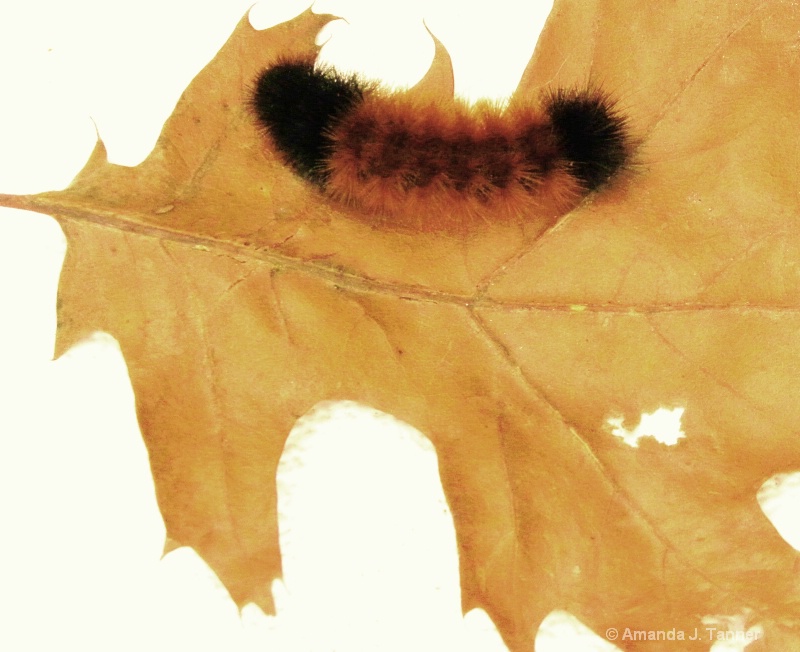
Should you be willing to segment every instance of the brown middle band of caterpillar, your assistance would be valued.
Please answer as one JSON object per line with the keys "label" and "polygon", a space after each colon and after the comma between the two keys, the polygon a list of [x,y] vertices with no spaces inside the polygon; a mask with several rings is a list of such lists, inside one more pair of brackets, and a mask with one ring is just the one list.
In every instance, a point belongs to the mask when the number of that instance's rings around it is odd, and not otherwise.
{"label": "brown middle band of caterpillar", "polygon": [[492,107],[471,107],[457,105],[446,111],[435,105],[406,107],[401,100],[369,96],[355,109],[342,117],[331,131],[331,147],[327,165],[325,191],[337,200],[355,204],[372,212],[394,213],[403,210],[423,210],[429,205],[459,209],[502,208],[520,213],[547,205],[562,206],[583,193],[578,180],[569,173],[569,161],[559,157],[559,145],[550,125],[532,111],[512,115],[502,114]]}

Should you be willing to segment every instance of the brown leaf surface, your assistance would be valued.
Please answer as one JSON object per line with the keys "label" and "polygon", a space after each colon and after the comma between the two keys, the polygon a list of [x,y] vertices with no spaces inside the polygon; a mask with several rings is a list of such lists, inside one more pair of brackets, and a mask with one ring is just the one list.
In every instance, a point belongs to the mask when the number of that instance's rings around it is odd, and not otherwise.
{"label": "brown leaf surface", "polygon": [[[355,399],[397,416],[423,431],[435,445],[458,536],[464,608],[484,607],[512,650],[530,649],[540,620],[554,608],[567,609],[600,634],[608,627],[694,630],[706,614],[751,612],[767,636],[748,650],[800,650],[800,560],[760,511],[755,491],[772,474],[800,469],[800,373],[800,246],[793,228],[798,217],[800,7],[781,1],[640,3],[631,0],[558,1],[516,96],[540,87],[597,81],[620,93],[641,146],[634,171],[554,225],[548,218],[440,234],[373,226],[362,216],[325,202],[262,148],[244,102],[257,70],[289,52],[314,51],[314,35],[331,18],[310,13],[260,33],[244,18],[218,55],[188,87],[149,158],[135,169],[108,164],[102,142],[68,190],[27,197],[2,196],[0,203],[54,215],[67,235],[68,249],[59,289],[57,354],[97,329],[117,338],[128,365],[170,546],[192,545],[212,567],[240,605],[251,600],[271,612],[270,582],[280,574],[274,472],[293,422],[323,399]],[[658,407],[684,407],[684,439],[671,448],[648,439],[633,449],[610,435],[609,417],[624,417],[629,428]],[[431,74],[413,91],[435,95],[452,91],[448,56],[440,47]],[[706,641],[617,643],[627,650],[708,650]]]}

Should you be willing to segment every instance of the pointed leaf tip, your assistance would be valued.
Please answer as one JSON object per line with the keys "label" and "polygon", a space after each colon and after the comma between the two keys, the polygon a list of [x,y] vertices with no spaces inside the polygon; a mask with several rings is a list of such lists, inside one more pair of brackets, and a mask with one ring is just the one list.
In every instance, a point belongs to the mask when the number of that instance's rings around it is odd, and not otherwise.
{"label": "pointed leaf tip", "polygon": [[162,553],[162,559],[171,552],[178,549],[178,548],[182,547],[182,544],[168,536],[165,539],[164,545]]}
{"label": "pointed leaf tip", "polygon": [[331,14],[318,14],[313,12],[310,7],[294,18],[263,30],[256,30],[247,22],[256,34],[258,39],[263,41],[269,55],[267,65],[279,57],[284,58],[299,57],[305,55],[316,55],[322,47],[316,44],[316,38],[323,27],[339,17]]}
{"label": "pointed leaf tip", "polygon": [[420,99],[433,100],[440,102],[454,99],[454,76],[451,58],[448,51],[442,43],[425,24],[426,29],[433,40],[435,49],[434,56],[429,69],[421,80],[409,90],[409,93],[417,95]]}

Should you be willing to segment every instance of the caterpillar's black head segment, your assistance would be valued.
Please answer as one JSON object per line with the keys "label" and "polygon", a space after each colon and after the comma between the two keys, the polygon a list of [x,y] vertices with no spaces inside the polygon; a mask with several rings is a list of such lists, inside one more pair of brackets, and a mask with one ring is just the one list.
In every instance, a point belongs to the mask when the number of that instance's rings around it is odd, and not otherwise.
{"label": "caterpillar's black head segment", "polygon": [[342,75],[331,69],[317,69],[312,61],[302,60],[298,61],[283,61],[263,71],[257,79],[251,102],[256,117],[269,134],[287,163],[301,175],[318,184],[324,185],[328,177],[327,159],[330,154],[331,144],[329,134],[337,119],[363,98],[363,89],[355,75]]}
{"label": "caterpillar's black head segment", "polygon": [[600,187],[626,163],[629,147],[626,121],[616,110],[612,101],[596,89],[585,91],[559,89],[550,96],[545,105],[552,122],[552,126],[567,159],[573,164],[572,173],[588,191],[593,191]]}

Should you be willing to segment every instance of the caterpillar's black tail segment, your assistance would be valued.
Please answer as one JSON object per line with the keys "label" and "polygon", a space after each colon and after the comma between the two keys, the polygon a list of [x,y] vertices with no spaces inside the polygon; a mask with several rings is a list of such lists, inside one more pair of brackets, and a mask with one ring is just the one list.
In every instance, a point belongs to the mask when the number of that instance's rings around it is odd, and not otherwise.
{"label": "caterpillar's black tail segment", "polygon": [[553,129],[567,159],[573,163],[572,173],[586,190],[593,191],[601,186],[626,163],[629,151],[629,141],[625,119],[616,111],[613,101],[598,90],[587,91],[558,89],[552,93],[545,104]]}
{"label": "caterpillar's black tail segment", "polygon": [[327,159],[330,155],[331,143],[329,134],[336,120],[362,99],[364,90],[355,76],[342,75],[330,69],[316,70],[312,61],[300,61],[294,60],[281,62],[263,71],[258,78],[252,97],[252,106],[258,120],[267,131],[287,162],[301,175],[318,184],[324,185],[328,176]]}

